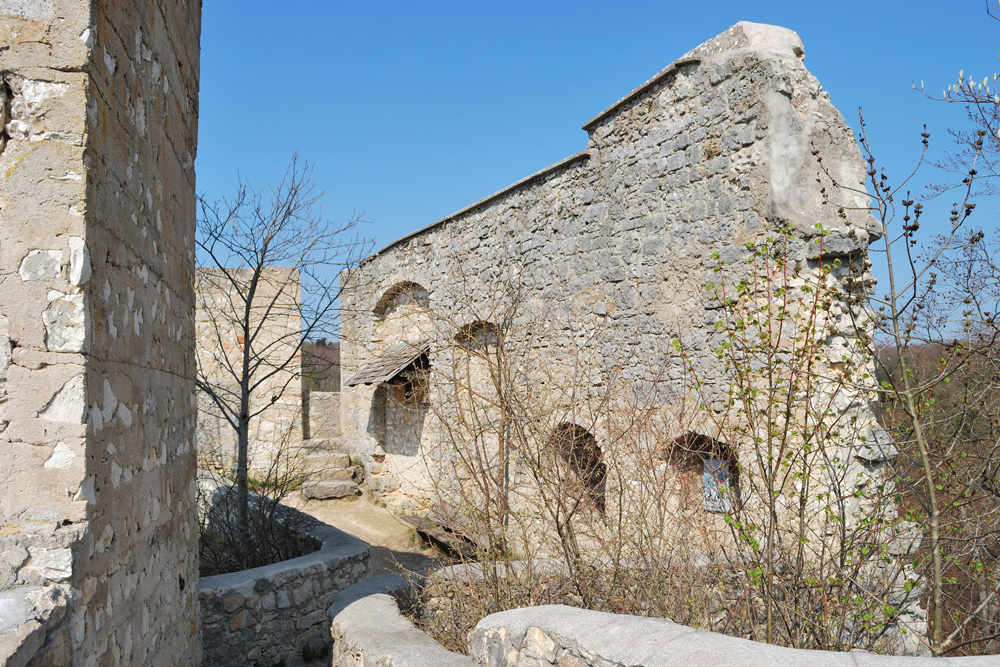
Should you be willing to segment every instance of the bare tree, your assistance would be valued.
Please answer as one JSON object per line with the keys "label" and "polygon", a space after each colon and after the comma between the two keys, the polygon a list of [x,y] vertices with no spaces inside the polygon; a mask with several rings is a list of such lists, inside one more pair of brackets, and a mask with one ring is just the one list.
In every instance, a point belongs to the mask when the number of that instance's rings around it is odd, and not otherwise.
{"label": "bare tree", "polygon": [[292,423],[277,417],[267,422],[268,411],[281,410],[286,390],[300,391],[301,350],[304,339],[337,336],[340,272],[351,270],[371,245],[356,233],[362,216],[356,212],[345,222],[332,223],[321,215],[310,166],[295,155],[279,184],[256,190],[241,178],[234,197],[210,204],[202,198],[197,241],[199,263],[205,268],[198,269],[199,361],[197,384],[204,406],[235,439],[238,533],[245,539],[249,537],[248,478],[252,457],[251,444],[254,434],[269,436],[273,442],[283,442]]}
{"label": "bare tree", "polygon": [[[872,213],[883,233],[879,249],[889,278],[877,293],[868,295],[865,309],[872,319],[858,330],[868,356],[876,362],[884,423],[892,433],[897,454],[890,463],[898,510],[918,526],[924,543],[910,553],[917,580],[926,584],[929,616],[924,642],[935,656],[955,651],[995,652],[1000,608],[994,602],[1000,590],[997,578],[1000,565],[994,537],[999,507],[992,489],[1000,443],[990,428],[983,427],[995,410],[990,401],[997,391],[997,377],[991,370],[1000,336],[995,317],[1000,275],[984,233],[968,227],[979,179],[996,172],[990,167],[980,173],[990,141],[984,129],[973,132],[966,154],[952,164],[961,171],[961,182],[938,191],[954,188],[960,197],[953,204],[943,234],[928,237],[924,205],[913,198],[908,188],[928,151],[929,133],[922,133],[924,152],[916,168],[897,185],[878,165],[862,119],[858,140],[868,165],[867,195]],[[999,102],[983,99],[980,104],[996,106]],[[983,119],[997,114],[984,108]]]}
{"label": "bare tree", "polygon": [[[961,182],[941,183],[932,186],[931,190],[936,194],[964,186],[967,176],[977,181],[977,194],[1000,194],[1000,90],[997,86],[1000,74],[994,73],[980,79],[960,69],[956,82],[950,85],[938,96],[925,93],[922,80],[920,84],[920,91],[930,99],[964,106],[969,124],[968,128],[948,129],[956,141],[957,151],[946,153],[943,158],[935,162],[935,166],[958,176]],[[1000,2],[996,0],[986,0],[986,12],[989,17],[1000,22]]]}

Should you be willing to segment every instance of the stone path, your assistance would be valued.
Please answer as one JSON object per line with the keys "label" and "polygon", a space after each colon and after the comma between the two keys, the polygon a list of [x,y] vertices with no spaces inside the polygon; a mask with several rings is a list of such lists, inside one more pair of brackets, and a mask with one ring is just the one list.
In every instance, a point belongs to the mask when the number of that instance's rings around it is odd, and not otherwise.
{"label": "stone path", "polygon": [[369,543],[373,576],[386,573],[397,574],[403,571],[422,571],[431,568],[436,551],[423,543],[410,526],[404,523],[387,510],[373,504],[362,496],[332,500],[318,500],[302,498],[297,505],[298,509],[326,523],[351,534]]}

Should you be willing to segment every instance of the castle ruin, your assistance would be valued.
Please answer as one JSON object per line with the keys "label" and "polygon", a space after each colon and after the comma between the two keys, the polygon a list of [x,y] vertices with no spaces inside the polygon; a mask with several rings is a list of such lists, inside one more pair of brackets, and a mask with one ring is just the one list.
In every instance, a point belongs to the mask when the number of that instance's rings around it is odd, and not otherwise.
{"label": "castle ruin", "polygon": [[[0,0],[0,28],[4,36],[0,83],[0,432],[7,449],[0,475],[0,653],[9,665],[200,664],[202,652],[198,614],[196,522],[195,190],[200,4],[192,1]],[[833,281],[864,273],[866,245],[876,234],[861,202],[830,185],[862,183],[862,163],[850,129],[802,62],[802,44],[791,30],[742,23],[685,55],[585,125],[587,149],[390,245],[345,277],[340,441],[364,459],[367,487],[396,509],[429,510],[428,466],[441,435],[440,421],[430,408],[441,377],[470,339],[489,347],[496,330],[543,331],[545,336],[523,335],[519,344],[547,358],[545,377],[600,388],[611,371],[638,387],[659,387],[662,396],[684,397],[686,365],[670,341],[682,339],[711,396],[725,395],[725,377],[714,358],[716,313],[704,293],[716,255],[738,266],[744,246],[787,226],[792,232],[791,256],[808,271],[839,257]],[[601,448],[607,426],[597,415],[578,414],[564,427],[572,442]],[[842,321],[852,308],[846,297],[830,311],[834,349],[850,352],[853,329]],[[854,413],[860,433],[875,428],[867,398],[861,390],[837,407]],[[846,460],[879,458],[858,442],[840,442]],[[513,329],[499,315],[514,312]]]}
{"label": "castle ruin", "polygon": [[[481,368],[469,370],[468,340],[492,350],[488,336],[504,335],[507,356],[538,359],[518,382],[532,384],[537,403],[558,403],[557,394],[568,396],[554,430],[589,445],[596,487],[612,426],[585,399],[607,391],[610,379],[656,393],[660,402],[680,405],[691,398],[691,373],[697,374],[703,394],[693,399],[721,410],[730,382],[716,353],[722,341],[719,298],[705,287],[719,279],[715,269],[724,262],[734,283],[748,275],[747,246],[787,232],[789,260],[811,281],[826,281],[834,296],[824,334],[831,342],[829,364],[854,353],[861,313],[850,303],[867,270],[866,245],[877,236],[863,197],[841,186],[863,189],[863,163],[852,132],[803,62],[803,45],[794,31],[743,22],[686,54],[584,125],[588,148],[450,216],[386,246],[345,277],[342,355],[344,386],[341,399],[342,437],[348,450],[366,458],[366,483],[378,498],[404,511],[433,512],[447,431],[442,416],[456,404],[449,388],[460,374],[479,373],[477,394],[493,392]],[[861,446],[879,436],[867,394],[859,391],[841,397],[837,407],[856,416],[857,430],[840,443],[850,479],[869,458],[885,460]],[[710,423],[674,436],[716,438]]]}

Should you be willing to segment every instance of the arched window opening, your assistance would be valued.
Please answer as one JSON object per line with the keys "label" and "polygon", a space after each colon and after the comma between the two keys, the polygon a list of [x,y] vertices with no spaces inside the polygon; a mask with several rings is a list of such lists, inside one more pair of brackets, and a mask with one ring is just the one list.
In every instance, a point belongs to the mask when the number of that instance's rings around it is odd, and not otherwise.
{"label": "arched window opening", "polygon": [[561,423],[554,431],[553,440],[560,456],[569,466],[572,473],[580,484],[585,497],[580,499],[589,501],[603,516],[606,509],[606,489],[607,467],[603,460],[602,453],[596,439],[589,431],[578,425],[570,423]]}
{"label": "arched window opening", "polygon": [[699,484],[702,507],[706,512],[725,513],[732,511],[739,502],[739,469],[737,461],[730,448],[723,443],[704,435],[692,432],[675,439],[671,448],[663,454],[681,471],[682,483]]}
{"label": "arched window opening", "polygon": [[497,326],[490,321],[477,320],[459,328],[455,336],[455,341],[466,347],[476,349],[482,349],[499,344],[499,330]]}
{"label": "arched window opening", "polygon": [[430,305],[428,291],[418,283],[410,281],[401,281],[386,290],[376,304],[372,312],[378,319],[383,319],[392,311],[401,306],[408,305],[415,305],[424,309],[428,309]]}

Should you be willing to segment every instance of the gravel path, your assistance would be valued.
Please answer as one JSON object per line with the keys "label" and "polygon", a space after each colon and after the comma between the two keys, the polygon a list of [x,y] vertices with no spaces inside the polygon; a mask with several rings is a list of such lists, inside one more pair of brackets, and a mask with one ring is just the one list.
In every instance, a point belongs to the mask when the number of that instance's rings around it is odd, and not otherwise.
{"label": "gravel path", "polygon": [[333,500],[302,500],[297,506],[300,510],[326,523],[353,535],[369,543],[371,556],[372,576],[386,573],[397,574],[403,571],[422,571],[431,568],[436,551],[422,542],[410,526],[403,523],[386,509],[375,505],[361,497]]}

